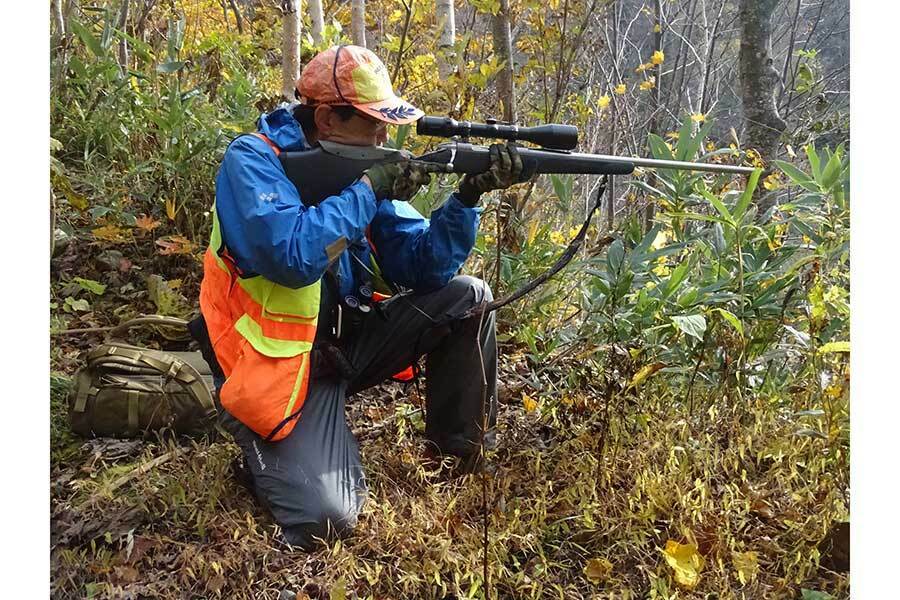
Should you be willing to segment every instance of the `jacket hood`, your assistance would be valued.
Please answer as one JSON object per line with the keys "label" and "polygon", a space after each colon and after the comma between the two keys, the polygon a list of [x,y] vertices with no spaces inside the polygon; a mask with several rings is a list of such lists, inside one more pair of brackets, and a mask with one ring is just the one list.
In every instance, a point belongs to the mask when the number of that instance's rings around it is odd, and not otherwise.
{"label": "jacket hood", "polygon": [[258,132],[266,136],[281,149],[287,151],[303,150],[309,147],[301,128],[289,109],[288,105],[284,105],[270,113],[263,113],[257,122]]}

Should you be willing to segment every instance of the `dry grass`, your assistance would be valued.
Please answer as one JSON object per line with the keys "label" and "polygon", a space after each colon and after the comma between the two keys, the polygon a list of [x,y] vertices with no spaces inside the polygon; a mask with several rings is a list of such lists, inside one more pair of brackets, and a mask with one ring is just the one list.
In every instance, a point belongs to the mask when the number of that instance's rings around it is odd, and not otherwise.
{"label": "dry grass", "polygon": [[[834,522],[848,519],[848,458],[825,439],[795,435],[799,424],[784,400],[708,398],[692,415],[661,386],[647,388],[639,397],[615,399],[609,409],[586,391],[564,399],[539,396],[539,409],[526,414],[516,397],[501,407],[501,444],[490,456],[489,555],[491,598],[798,598],[801,588],[826,591],[841,599],[849,596],[849,576],[827,570],[818,546]],[[370,497],[355,536],[312,554],[296,553],[278,541],[277,528],[230,477],[229,464],[238,451],[226,440],[197,442],[179,456],[106,498],[103,488],[135,466],[167,451],[172,442],[149,444],[94,442],[66,454],[53,465],[52,589],[54,597],[165,598],[280,598],[284,590],[312,597],[407,598],[482,597],[482,488],[477,475],[451,480],[422,466],[423,441],[415,393],[405,397],[398,387],[384,387],[351,405],[351,422],[361,429],[392,414],[401,414],[364,437],[362,450],[370,481]],[[667,540],[695,543],[706,562],[693,591],[678,588],[661,551]],[[759,572],[744,585],[738,580],[731,553],[756,551]],[[583,567],[591,558],[607,559],[614,568],[601,582],[589,582]]]}

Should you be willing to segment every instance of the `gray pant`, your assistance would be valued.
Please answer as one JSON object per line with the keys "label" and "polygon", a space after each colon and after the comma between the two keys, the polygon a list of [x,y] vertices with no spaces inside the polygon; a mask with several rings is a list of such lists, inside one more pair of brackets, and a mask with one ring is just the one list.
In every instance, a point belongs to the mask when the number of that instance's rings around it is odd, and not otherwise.
{"label": "gray pant", "polygon": [[289,543],[305,549],[315,547],[317,537],[325,539],[350,532],[366,499],[367,490],[358,444],[345,419],[345,397],[382,382],[426,353],[426,436],[441,453],[467,457],[478,451],[482,421],[482,402],[487,398],[489,430],[496,423],[496,389],[497,353],[493,312],[485,318],[480,339],[484,370],[487,376],[487,395],[483,397],[482,363],[476,343],[479,325],[478,317],[438,326],[434,322],[446,321],[493,297],[485,282],[470,276],[456,276],[444,287],[431,293],[389,299],[385,306],[386,320],[373,312],[367,316],[357,336],[343,351],[359,374],[351,381],[338,377],[322,378],[313,374],[300,419],[289,436],[277,442],[268,442],[221,409],[220,422],[240,446],[258,499],[270,510]]}

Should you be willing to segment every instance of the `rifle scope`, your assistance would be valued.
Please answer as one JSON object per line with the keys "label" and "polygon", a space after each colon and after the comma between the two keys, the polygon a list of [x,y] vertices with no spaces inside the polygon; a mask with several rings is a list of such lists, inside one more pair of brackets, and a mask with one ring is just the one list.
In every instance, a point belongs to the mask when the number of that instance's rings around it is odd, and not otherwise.
{"label": "rifle scope", "polygon": [[558,124],[548,124],[531,127],[520,127],[515,125],[503,124],[490,120],[486,123],[460,122],[448,117],[425,116],[418,120],[416,129],[418,134],[441,137],[451,137],[458,136],[463,138],[478,137],[528,141],[543,147],[561,150],[572,150],[578,145],[578,128],[572,125]]}

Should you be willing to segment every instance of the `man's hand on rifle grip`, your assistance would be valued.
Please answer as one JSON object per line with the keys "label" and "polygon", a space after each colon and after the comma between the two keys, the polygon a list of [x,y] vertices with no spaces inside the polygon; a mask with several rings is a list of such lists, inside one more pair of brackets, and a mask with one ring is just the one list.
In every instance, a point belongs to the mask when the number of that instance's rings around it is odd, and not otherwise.
{"label": "man's hand on rifle grip", "polygon": [[515,143],[510,142],[505,144],[495,143],[489,147],[490,165],[487,171],[476,175],[468,174],[461,180],[457,196],[464,205],[471,207],[476,206],[482,194],[499,189],[506,189],[515,184],[524,181],[523,174],[523,164]]}

